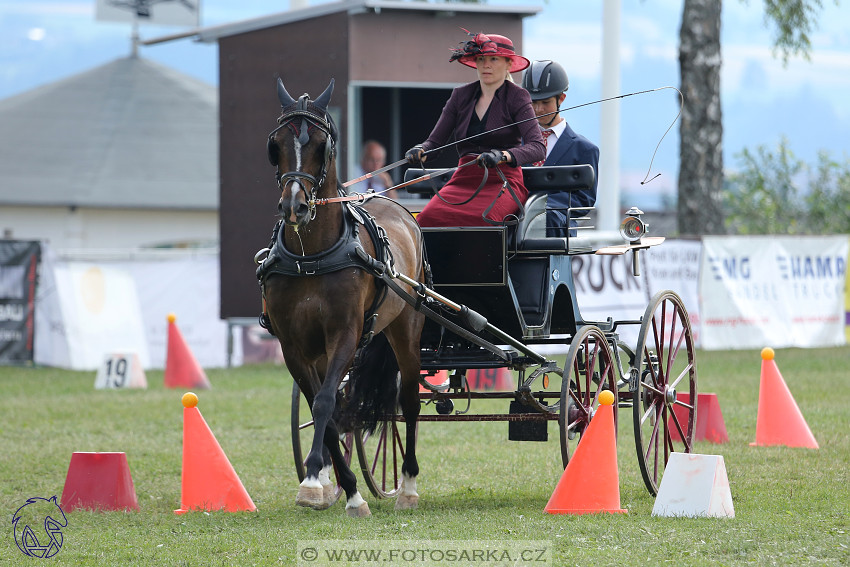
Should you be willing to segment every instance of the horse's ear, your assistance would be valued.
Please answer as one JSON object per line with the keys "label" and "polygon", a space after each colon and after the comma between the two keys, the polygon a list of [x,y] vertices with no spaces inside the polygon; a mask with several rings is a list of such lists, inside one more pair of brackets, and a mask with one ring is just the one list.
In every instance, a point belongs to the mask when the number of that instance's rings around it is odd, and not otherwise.
{"label": "horse's ear", "polygon": [[296,102],[286,90],[282,81],[279,77],[277,83],[277,90],[282,109]]}
{"label": "horse's ear", "polygon": [[335,80],[332,78],[330,81],[329,85],[325,90],[314,102],[316,106],[326,111],[331,98],[332,93],[334,88]]}
{"label": "horse's ear", "polygon": [[279,149],[273,135],[269,135],[267,142],[267,150],[268,158],[272,166],[277,166],[279,162]]}

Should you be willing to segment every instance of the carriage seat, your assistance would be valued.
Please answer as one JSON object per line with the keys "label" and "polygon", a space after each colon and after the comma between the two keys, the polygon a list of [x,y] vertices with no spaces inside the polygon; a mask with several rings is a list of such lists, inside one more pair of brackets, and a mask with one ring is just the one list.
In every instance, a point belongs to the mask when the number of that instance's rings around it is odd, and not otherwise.
{"label": "carriage seat", "polygon": [[[574,238],[564,237],[547,237],[545,227],[547,197],[549,193],[565,191],[572,192],[592,187],[595,175],[593,167],[589,165],[522,167],[524,182],[530,196],[524,205],[525,213],[513,236],[517,252],[564,254],[577,254],[591,252],[591,247]],[[432,195],[449,181],[455,169],[451,169],[440,175],[407,188],[408,192],[426,195]],[[405,173],[405,181],[440,172],[436,169],[408,168]]]}

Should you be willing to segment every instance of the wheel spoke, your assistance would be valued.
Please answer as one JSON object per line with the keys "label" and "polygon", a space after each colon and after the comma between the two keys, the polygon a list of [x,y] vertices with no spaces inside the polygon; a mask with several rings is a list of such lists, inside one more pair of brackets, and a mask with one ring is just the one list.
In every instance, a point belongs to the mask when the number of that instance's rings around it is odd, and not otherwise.
{"label": "wheel spoke", "polygon": [[382,466],[382,490],[386,492],[387,470],[387,459],[388,445],[392,443],[391,432],[387,432],[387,425],[386,422],[382,428],[383,432],[382,435],[383,443],[382,460],[381,458]]}
{"label": "wheel spoke", "polygon": [[644,382],[643,385],[645,389],[657,395],[658,396],[662,396],[663,398],[663,391],[648,384]]}
{"label": "wheel spoke", "polygon": [[582,401],[571,388],[569,394],[575,403],[575,407],[583,413],[587,418],[589,415],[587,409]]}
{"label": "wheel spoke", "polygon": [[658,440],[658,432],[659,428],[660,420],[657,419],[657,408],[653,403],[653,407],[649,408],[655,413],[656,418],[653,424],[652,430],[649,438],[647,446],[647,450],[644,456],[645,459],[648,459],[651,451],[654,446],[657,450]]}
{"label": "wheel spoke", "polygon": [[598,352],[598,343],[594,343],[592,352],[591,349],[590,338],[589,335],[586,344],[586,348],[587,358],[585,372],[586,400],[587,407],[591,406],[594,398],[591,396],[593,372],[596,367]]}
{"label": "wheel spoke", "polygon": [[684,377],[689,375],[692,368],[693,368],[693,364],[688,364],[685,368],[670,385],[671,387],[675,388],[678,384]]}
{"label": "wheel spoke", "polygon": [[[670,330],[669,343],[667,351],[667,365],[666,367],[669,373],[669,369],[672,368],[672,363],[675,358],[673,346],[675,335],[676,337],[677,308],[674,306],[672,317]],[[666,327],[666,319],[664,323]]]}
{"label": "wheel spoke", "polygon": [[[689,445],[687,437],[684,432],[678,417],[675,412],[670,410],[669,415],[677,429],[679,436],[683,440],[686,450],[685,452],[688,452]],[[671,438],[671,449],[673,449],[672,440],[672,435]]]}
{"label": "wheel spoke", "polygon": [[298,426],[299,431],[305,429],[314,425],[314,422],[315,421],[311,420],[302,424]]}
{"label": "wheel spoke", "polygon": [[372,466],[371,469],[371,474],[374,475],[376,468],[378,464],[379,460],[378,458],[382,447],[385,441],[386,433],[382,427],[381,430],[377,437],[377,443]]}
{"label": "wheel spoke", "polygon": [[646,370],[651,378],[654,386],[657,388],[661,386],[660,379],[661,374],[657,373],[655,366],[652,362],[652,355],[650,351],[646,347],[644,350],[644,357],[646,368]]}
{"label": "wheel spoke", "polygon": [[582,392],[581,381],[580,379],[582,375],[579,365],[579,360],[577,356],[573,363],[574,371],[576,378],[575,382],[576,388],[575,390],[576,394],[574,397],[577,404],[581,406],[582,402],[583,393]]}
{"label": "wheel spoke", "polygon": [[[654,400],[647,408],[645,412],[640,419],[640,423],[642,426],[655,410],[656,406],[656,402]],[[652,425],[657,425],[657,422]]]}

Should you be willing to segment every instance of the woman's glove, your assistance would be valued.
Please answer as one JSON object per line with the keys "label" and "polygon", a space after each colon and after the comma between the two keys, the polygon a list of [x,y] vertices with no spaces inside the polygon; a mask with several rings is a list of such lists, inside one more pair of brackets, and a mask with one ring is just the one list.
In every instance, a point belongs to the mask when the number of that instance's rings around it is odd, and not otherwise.
{"label": "woman's glove", "polygon": [[499,150],[490,150],[479,155],[477,159],[479,165],[488,168],[493,168],[503,161],[505,161],[504,154]]}
{"label": "woman's glove", "polygon": [[405,159],[407,160],[410,165],[419,165],[424,162],[427,158],[424,148],[420,145],[417,145],[407,151],[405,155]]}

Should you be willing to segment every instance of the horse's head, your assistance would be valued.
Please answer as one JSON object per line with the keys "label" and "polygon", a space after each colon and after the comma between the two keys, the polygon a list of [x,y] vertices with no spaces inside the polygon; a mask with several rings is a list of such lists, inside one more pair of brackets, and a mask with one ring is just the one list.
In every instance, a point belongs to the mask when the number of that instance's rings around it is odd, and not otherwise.
{"label": "horse's head", "polygon": [[285,222],[290,225],[303,226],[315,217],[316,211],[315,201],[317,197],[335,196],[337,191],[335,165],[337,130],[327,109],[334,87],[333,78],[323,93],[314,101],[305,93],[295,101],[286,90],[282,80],[278,79],[277,90],[283,113],[278,119],[279,126],[268,136],[268,158],[277,169],[276,175],[281,193],[278,209]]}

